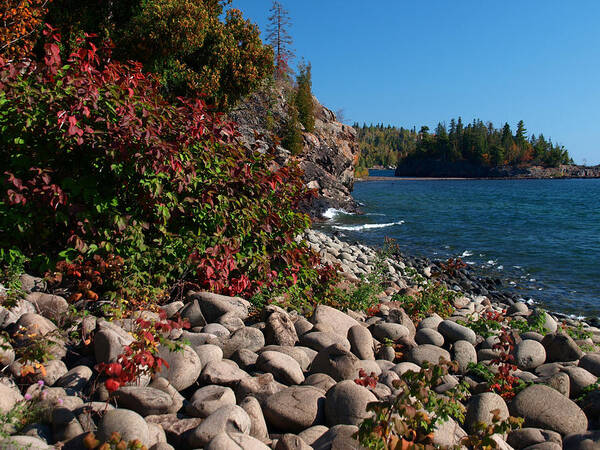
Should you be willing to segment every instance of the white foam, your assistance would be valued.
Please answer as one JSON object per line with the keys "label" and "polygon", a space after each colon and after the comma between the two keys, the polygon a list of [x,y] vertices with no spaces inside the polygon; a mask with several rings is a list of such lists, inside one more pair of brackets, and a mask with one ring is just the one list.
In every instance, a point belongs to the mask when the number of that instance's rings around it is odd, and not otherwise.
{"label": "white foam", "polygon": [[535,278],[531,278],[530,280],[529,278],[529,282],[536,282],[536,279]]}
{"label": "white foam", "polygon": [[379,224],[370,224],[346,226],[336,225],[332,226],[332,228],[340,230],[353,231],[361,231],[388,227],[396,225],[400,225],[404,223],[402,219],[401,221],[391,223]]}
{"label": "white foam", "polygon": [[465,250],[462,254],[461,256],[464,257],[472,256],[473,254],[473,253],[467,250]]}
{"label": "white foam", "polygon": [[500,265],[496,268],[499,270],[503,270],[504,269],[503,265]]}
{"label": "white foam", "polygon": [[498,262],[494,260],[488,260],[487,263],[489,265],[494,265]]}
{"label": "white foam", "polygon": [[348,212],[342,209],[330,208],[329,207],[322,215],[323,218],[332,219],[337,216],[341,214],[352,215],[353,213]]}
{"label": "white foam", "polygon": [[472,261],[466,261],[466,264],[470,265],[474,265],[476,263]]}

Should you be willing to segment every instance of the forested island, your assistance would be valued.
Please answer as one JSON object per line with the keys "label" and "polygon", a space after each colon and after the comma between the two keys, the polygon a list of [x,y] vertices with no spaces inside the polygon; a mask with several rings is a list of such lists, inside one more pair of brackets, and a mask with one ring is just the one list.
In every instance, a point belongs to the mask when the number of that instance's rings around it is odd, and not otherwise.
{"label": "forested island", "polygon": [[396,175],[413,176],[511,176],[531,167],[545,168],[558,168],[563,165],[573,165],[573,161],[565,147],[548,139],[542,134],[529,136],[523,120],[519,121],[514,132],[507,122],[501,128],[497,128],[490,122],[485,123],[478,119],[465,125],[461,117],[451,119],[449,127],[440,122],[433,132],[426,126],[422,126],[418,132],[415,128],[410,129],[382,125],[353,124],[357,130],[361,153],[356,174],[363,177],[367,168],[376,166],[398,167]]}

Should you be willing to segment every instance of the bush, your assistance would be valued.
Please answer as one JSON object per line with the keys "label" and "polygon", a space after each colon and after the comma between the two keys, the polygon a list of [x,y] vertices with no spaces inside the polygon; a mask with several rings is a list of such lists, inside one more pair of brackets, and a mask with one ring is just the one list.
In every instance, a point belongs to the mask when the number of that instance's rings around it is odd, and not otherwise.
{"label": "bush", "polygon": [[312,94],[311,65],[302,63],[299,68],[299,73],[296,80],[297,82],[297,90],[295,98],[295,104],[298,111],[299,120],[302,124],[307,132],[313,132],[315,127],[314,103]]}
{"label": "bush", "polygon": [[123,278],[157,286],[192,278],[199,287],[226,294],[253,293],[279,273],[289,273],[315,263],[315,257],[293,238],[310,224],[307,216],[296,212],[296,205],[307,196],[298,166],[279,167],[273,163],[273,150],[265,153],[239,145],[235,126],[210,112],[203,101],[181,98],[172,104],[161,95],[159,81],[143,72],[140,63],[124,64],[111,60],[109,47],[97,48],[90,39],[78,40],[78,47],[64,63],[59,36],[48,26],[44,60],[37,62],[0,60],[0,166],[4,169],[0,186],[0,248],[15,248],[31,259],[31,267],[39,272],[53,267],[58,260],[113,255],[124,258]]}
{"label": "bush", "polygon": [[115,56],[121,60],[136,60],[143,64],[145,70],[158,74],[165,92],[176,95],[207,95],[206,100],[223,111],[234,105],[236,101],[254,91],[262,81],[273,73],[273,50],[268,46],[262,44],[258,27],[244,18],[238,9],[229,9],[225,14],[224,9],[230,1],[168,0],[114,0],[107,2],[84,0],[55,0],[51,6],[47,19],[57,26],[70,40],[83,35],[84,31],[98,33],[111,39],[116,43]]}

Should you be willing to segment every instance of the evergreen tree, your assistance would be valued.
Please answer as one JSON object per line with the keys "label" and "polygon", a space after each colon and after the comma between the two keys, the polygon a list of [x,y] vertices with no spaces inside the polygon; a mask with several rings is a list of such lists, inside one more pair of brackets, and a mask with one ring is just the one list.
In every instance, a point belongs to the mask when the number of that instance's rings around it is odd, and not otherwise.
{"label": "evergreen tree", "polygon": [[302,133],[300,129],[299,115],[295,103],[295,94],[292,93],[287,103],[287,110],[288,116],[284,128],[284,133],[282,142],[282,146],[290,151],[293,155],[297,155],[301,153],[303,149],[303,140]]}
{"label": "evergreen tree", "polygon": [[295,104],[297,109],[299,120],[308,132],[313,132],[315,124],[314,109],[314,105],[312,93],[311,67],[310,63],[307,64],[301,63],[299,67],[299,73],[296,80],[297,82],[297,92],[295,98]]}
{"label": "evergreen tree", "polygon": [[275,56],[276,77],[283,78],[291,74],[290,63],[294,56],[294,53],[291,47],[293,42],[289,29],[291,25],[291,20],[288,12],[279,1],[274,1],[270,10],[269,23],[267,30],[267,35],[266,39],[273,49]]}

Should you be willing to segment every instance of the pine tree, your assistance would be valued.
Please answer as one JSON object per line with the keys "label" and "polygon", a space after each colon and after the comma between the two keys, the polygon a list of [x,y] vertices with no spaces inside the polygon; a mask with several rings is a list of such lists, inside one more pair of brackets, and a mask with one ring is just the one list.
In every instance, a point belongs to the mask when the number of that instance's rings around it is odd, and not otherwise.
{"label": "pine tree", "polygon": [[314,109],[314,105],[312,93],[311,67],[310,63],[307,64],[301,63],[299,67],[299,73],[296,80],[297,82],[297,92],[295,98],[295,103],[298,113],[299,120],[308,132],[313,132],[315,124]]}
{"label": "pine tree", "polygon": [[267,41],[273,48],[275,55],[275,59],[276,77],[283,78],[292,73],[289,65],[294,56],[294,53],[291,47],[293,41],[289,31],[291,24],[291,20],[288,12],[279,1],[273,1],[268,19],[270,23],[267,29]]}
{"label": "pine tree", "polygon": [[295,104],[296,102],[295,96],[293,93],[287,102],[288,116],[285,123],[284,134],[282,142],[282,146],[290,151],[293,155],[297,155],[301,153],[303,149],[303,140],[302,133],[300,129],[300,125],[298,111]]}

